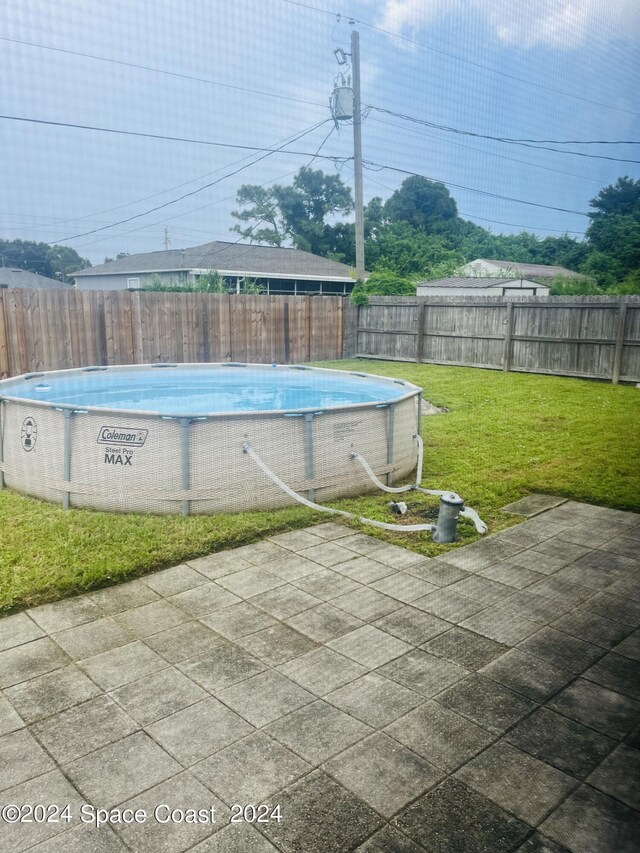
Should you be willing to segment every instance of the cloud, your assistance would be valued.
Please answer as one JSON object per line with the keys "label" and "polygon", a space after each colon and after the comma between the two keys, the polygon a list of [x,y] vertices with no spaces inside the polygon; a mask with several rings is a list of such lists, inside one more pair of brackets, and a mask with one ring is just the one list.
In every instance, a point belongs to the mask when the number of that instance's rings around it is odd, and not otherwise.
{"label": "cloud", "polygon": [[500,41],[529,48],[540,44],[566,50],[571,50],[587,45],[590,40],[637,39],[640,35],[640,3],[636,0],[540,0],[528,3],[516,3],[511,0],[385,0],[384,8],[377,21],[378,26],[397,34],[414,36],[425,29],[428,24],[451,14],[461,14],[466,19],[471,15],[484,17]]}

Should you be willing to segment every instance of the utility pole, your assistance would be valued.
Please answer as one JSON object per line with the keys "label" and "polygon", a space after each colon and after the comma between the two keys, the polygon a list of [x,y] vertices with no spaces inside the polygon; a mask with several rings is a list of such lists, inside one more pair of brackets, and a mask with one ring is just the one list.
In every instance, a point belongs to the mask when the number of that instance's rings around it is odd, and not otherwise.
{"label": "utility pole", "polygon": [[166,225],[164,228],[164,246],[165,250],[168,250],[169,248],[170,243],[168,229]]}
{"label": "utility pole", "polygon": [[353,128],[354,162],[355,229],[356,266],[357,278],[363,281],[365,276],[364,233],[363,188],[362,144],[361,131],[361,106],[359,33],[352,29],[351,38],[351,58],[353,81]]}

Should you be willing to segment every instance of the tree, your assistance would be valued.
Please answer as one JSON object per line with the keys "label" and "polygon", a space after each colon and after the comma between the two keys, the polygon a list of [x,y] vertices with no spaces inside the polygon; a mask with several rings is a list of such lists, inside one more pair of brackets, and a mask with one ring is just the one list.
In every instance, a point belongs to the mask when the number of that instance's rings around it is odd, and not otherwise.
{"label": "tree", "polygon": [[50,245],[46,243],[16,239],[14,240],[0,240],[0,263],[7,267],[22,269],[62,281],[66,281],[68,275],[79,269],[91,266],[91,262],[87,259],[81,257],[73,248],[59,245]]}
{"label": "tree", "polygon": [[358,281],[352,290],[351,299],[356,304],[365,306],[368,302],[368,297],[372,295],[416,295],[416,285],[409,278],[401,276],[391,270],[381,269],[370,275],[366,282]]}
{"label": "tree", "polygon": [[596,276],[599,285],[608,289],[615,286],[640,269],[640,181],[625,176],[619,178],[616,183],[603,188],[590,202],[591,209],[589,216],[591,221],[586,232],[587,241],[592,251],[582,264],[581,270]]}
{"label": "tree", "polygon": [[[125,252],[121,252],[116,255],[115,261],[129,256],[129,253]],[[113,261],[115,259],[111,257],[105,257],[104,262],[104,263],[108,263]]]}
{"label": "tree", "polygon": [[49,248],[48,254],[54,273],[54,277],[62,281],[67,281],[70,274],[78,270],[92,266],[91,261],[80,256],[75,249],[67,246],[54,245]]}
{"label": "tree", "polygon": [[404,180],[400,188],[394,192],[384,205],[384,211],[387,219],[393,222],[406,222],[413,227],[423,231],[432,231],[438,224],[456,219],[458,215],[455,201],[450,195],[448,190],[443,184],[434,182],[420,176],[411,176]]}
{"label": "tree", "polygon": [[327,175],[321,171],[302,168],[297,173],[291,186],[275,185],[268,189],[258,185],[243,185],[238,192],[236,200],[239,205],[244,205],[246,209],[232,212],[233,216],[248,227],[237,224],[231,229],[253,242],[265,242],[278,247],[288,243],[294,247],[325,256],[333,251],[336,236],[345,236],[332,232],[332,226],[325,220],[339,213],[345,215],[353,211],[353,202],[350,188],[346,186],[338,175]]}

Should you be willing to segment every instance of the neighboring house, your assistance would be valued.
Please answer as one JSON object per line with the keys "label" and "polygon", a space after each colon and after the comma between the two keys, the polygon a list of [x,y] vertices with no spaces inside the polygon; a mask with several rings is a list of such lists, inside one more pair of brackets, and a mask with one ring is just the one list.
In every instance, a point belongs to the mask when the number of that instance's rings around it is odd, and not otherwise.
{"label": "neighboring house", "polygon": [[418,282],[417,287],[417,296],[424,296],[548,296],[550,287],[527,279],[511,279],[505,278],[497,281],[495,277],[468,277],[455,277],[425,282]]}
{"label": "neighboring house", "polygon": [[350,293],[355,283],[355,271],[346,265],[309,253],[295,249],[222,242],[218,241],[182,250],[171,250],[131,255],[73,273],[78,289],[105,290],[138,289],[157,277],[164,282],[189,282],[214,269],[220,274],[231,291],[240,292],[243,280],[247,278],[264,288],[264,292],[272,294],[323,294],[342,295]]}
{"label": "neighboring house", "polygon": [[556,266],[486,259],[476,259],[457,269],[456,274],[462,276],[496,277],[503,278],[526,278],[538,280],[550,280],[559,276],[571,279],[585,279],[585,276],[560,266]]}
{"label": "neighboring house", "polygon": [[25,270],[5,267],[0,267],[0,288],[69,288],[69,284]]}

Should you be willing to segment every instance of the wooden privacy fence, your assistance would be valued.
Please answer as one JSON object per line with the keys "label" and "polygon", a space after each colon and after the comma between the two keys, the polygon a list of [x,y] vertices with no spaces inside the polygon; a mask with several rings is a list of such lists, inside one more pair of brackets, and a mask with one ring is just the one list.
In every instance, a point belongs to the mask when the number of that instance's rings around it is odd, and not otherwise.
{"label": "wooden privacy fence", "polygon": [[225,294],[25,289],[0,289],[0,378],[41,370],[70,368],[83,366],[169,362],[206,362],[229,361],[264,363],[290,363],[342,358],[344,300],[340,296],[306,297],[229,295]]}
{"label": "wooden privacy fence", "polygon": [[640,297],[503,298],[499,297],[373,297],[352,316],[348,316],[345,337],[345,354],[362,357],[530,372],[640,383]]}

